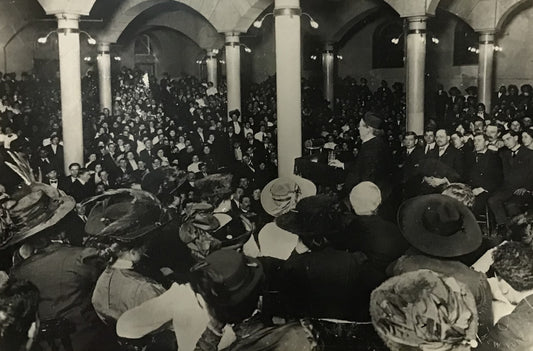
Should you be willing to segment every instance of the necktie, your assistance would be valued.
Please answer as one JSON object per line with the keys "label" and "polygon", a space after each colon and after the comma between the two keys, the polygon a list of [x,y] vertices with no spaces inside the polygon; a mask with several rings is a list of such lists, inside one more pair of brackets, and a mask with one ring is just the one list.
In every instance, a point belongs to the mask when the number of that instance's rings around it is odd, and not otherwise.
{"label": "necktie", "polygon": [[58,184],[58,181],[56,180],[50,180],[50,184]]}
{"label": "necktie", "polygon": [[514,151],[512,151],[512,156],[513,158],[517,155],[518,149]]}

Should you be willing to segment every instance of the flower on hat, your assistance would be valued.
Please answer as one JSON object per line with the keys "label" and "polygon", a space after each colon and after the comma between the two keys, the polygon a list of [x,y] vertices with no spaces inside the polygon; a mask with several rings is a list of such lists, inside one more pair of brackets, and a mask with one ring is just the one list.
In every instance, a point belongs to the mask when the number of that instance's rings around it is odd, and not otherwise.
{"label": "flower on hat", "polygon": [[475,347],[478,322],[478,316],[474,297],[468,288],[451,277],[444,276],[429,270],[420,270],[393,277],[374,290],[371,296],[370,311],[374,328],[387,345],[393,350],[400,350],[405,346],[416,347],[423,350],[432,350],[449,351],[468,346]]}

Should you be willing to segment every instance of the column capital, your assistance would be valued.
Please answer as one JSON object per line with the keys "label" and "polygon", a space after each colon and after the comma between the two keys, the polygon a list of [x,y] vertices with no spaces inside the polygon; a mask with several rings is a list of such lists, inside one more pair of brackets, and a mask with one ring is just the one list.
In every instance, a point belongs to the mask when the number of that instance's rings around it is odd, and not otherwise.
{"label": "column capital", "polygon": [[413,16],[409,17],[404,18],[408,23],[408,34],[425,34],[427,29],[427,16]]}
{"label": "column capital", "polygon": [[61,29],[74,29],[78,30],[79,28],[79,19],[80,15],[75,14],[59,13],[61,14],[56,14],[56,16],[58,24],[58,28]]}
{"label": "column capital", "polygon": [[427,20],[429,16],[411,16],[407,17],[404,17],[407,22],[410,23],[423,23],[427,22]]}
{"label": "column capital", "polygon": [[323,51],[326,52],[333,52],[334,50],[334,43],[330,42],[326,42],[324,45],[324,47]]}
{"label": "column capital", "polygon": [[225,35],[225,45],[238,45],[240,42],[240,33],[238,32],[226,32]]}
{"label": "column capital", "polygon": [[206,56],[209,58],[215,58],[218,53],[218,49],[207,49],[206,52]]}
{"label": "column capital", "polygon": [[276,10],[291,9],[297,9],[300,11],[299,16],[301,14],[300,1],[298,0],[275,0],[274,15],[276,15]]}
{"label": "column capital", "polygon": [[495,31],[485,31],[481,32],[477,32],[479,33],[479,43],[482,44],[494,44],[495,38]]}
{"label": "column capital", "polygon": [[97,46],[97,50],[98,54],[109,54],[110,52],[110,46],[111,44],[107,42],[98,42]]}

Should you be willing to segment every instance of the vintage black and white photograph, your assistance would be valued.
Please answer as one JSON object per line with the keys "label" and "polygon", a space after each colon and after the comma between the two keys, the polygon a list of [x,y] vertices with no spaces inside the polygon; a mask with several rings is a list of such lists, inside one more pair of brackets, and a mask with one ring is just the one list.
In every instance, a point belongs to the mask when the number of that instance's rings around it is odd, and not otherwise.
{"label": "vintage black and white photograph", "polygon": [[533,0],[0,0],[0,299],[0,351],[533,351],[533,39]]}

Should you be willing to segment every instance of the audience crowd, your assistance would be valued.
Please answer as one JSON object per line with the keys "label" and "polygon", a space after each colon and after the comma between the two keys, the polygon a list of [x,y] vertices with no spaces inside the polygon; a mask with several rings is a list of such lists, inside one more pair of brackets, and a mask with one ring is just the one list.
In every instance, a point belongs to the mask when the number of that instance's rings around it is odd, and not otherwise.
{"label": "audience crowd", "polygon": [[404,85],[383,81],[373,93],[365,79],[346,78],[338,82],[335,101],[323,101],[321,90],[305,78],[302,82],[303,157],[295,161],[295,176],[277,178],[277,145],[275,77],[248,87],[241,110],[227,111],[226,86],[203,83],[195,77],[172,78],[166,73],[159,81],[136,69],[122,68],[113,78],[113,106],[109,109],[99,109],[97,77],[90,71],[82,80],[85,163],[65,165],[58,80],[29,75],[0,74],[0,268],[10,273],[0,275],[0,349],[13,350],[110,350],[327,350],[530,350],[533,346],[533,248],[529,207],[532,202],[533,142],[531,85],[501,87],[494,95],[491,112],[478,102],[476,87],[466,88],[464,96],[456,86],[446,92],[441,85],[431,97],[434,108],[428,115],[422,136],[406,128]]}

